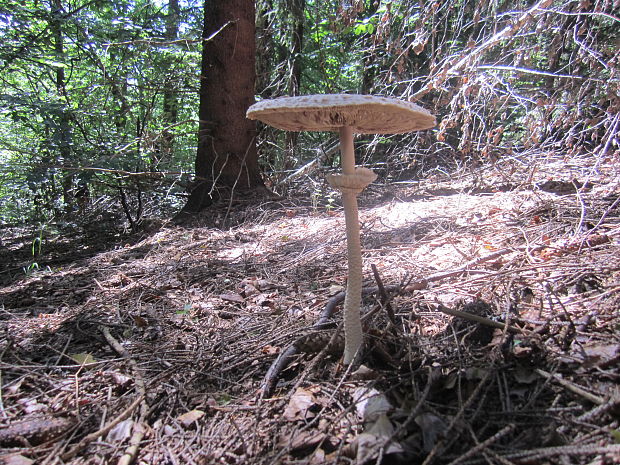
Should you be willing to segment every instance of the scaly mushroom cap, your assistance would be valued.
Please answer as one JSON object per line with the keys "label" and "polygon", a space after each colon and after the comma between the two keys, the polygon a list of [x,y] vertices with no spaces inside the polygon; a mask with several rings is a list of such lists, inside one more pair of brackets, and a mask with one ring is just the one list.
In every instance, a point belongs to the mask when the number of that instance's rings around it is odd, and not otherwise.
{"label": "scaly mushroom cap", "polygon": [[294,131],[334,131],[341,127],[351,127],[353,132],[363,134],[397,134],[430,128],[436,125],[435,117],[426,110],[416,104],[392,98],[373,96],[345,94],[326,94],[289,97],[283,97],[261,101],[251,106],[247,112],[247,118],[258,120],[280,129]]}

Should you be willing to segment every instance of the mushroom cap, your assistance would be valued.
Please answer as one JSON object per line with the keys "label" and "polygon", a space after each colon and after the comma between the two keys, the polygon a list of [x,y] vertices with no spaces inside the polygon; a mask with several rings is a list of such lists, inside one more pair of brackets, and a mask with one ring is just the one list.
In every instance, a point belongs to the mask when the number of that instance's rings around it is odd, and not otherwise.
{"label": "mushroom cap", "polygon": [[396,134],[431,128],[436,124],[435,117],[425,109],[413,103],[393,98],[364,95],[342,94],[322,94],[279,98],[260,101],[249,108],[246,116],[250,119],[258,120],[280,129],[294,131],[336,131],[341,127],[351,127],[355,133],[370,134]]}

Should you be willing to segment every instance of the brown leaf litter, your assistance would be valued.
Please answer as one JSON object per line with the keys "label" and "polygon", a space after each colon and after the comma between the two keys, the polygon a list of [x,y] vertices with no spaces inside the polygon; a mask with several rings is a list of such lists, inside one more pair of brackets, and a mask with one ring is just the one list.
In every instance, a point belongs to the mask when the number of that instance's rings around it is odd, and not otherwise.
{"label": "brown leaf litter", "polygon": [[[329,203],[322,205],[290,200],[222,209],[235,225],[229,229],[165,227],[143,239],[46,267],[24,276],[14,259],[0,289],[1,331],[0,453],[4,463],[281,464],[399,463],[606,464],[620,460],[619,394],[620,216],[617,162],[593,175],[586,160],[564,168],[543,164],[522,179],[507,180],[501,164],[485,169],[485,186],[480,187],[480,174],[460,173],[410,184],[375,185],[361,199],[362,240],[367,292],[364,299],[366,349],[360,365],[346,369],[327,347],[340,321],[338,311],[315,338],[312,328],[329,301],[344,288],[346,273],[343,215]],[[264,377],[280,353],[305,336],[308,343],[275,376],[272,394],[263,396]],[[589,188],[557,191],[535,187],[547,181],[566,182],[575,178]]]}

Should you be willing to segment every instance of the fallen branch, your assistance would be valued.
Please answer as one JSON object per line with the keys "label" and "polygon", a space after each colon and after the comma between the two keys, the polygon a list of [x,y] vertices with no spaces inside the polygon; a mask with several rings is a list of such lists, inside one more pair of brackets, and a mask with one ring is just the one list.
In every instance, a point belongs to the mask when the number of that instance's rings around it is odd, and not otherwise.
{"label": "fallen branch", "polygon": [[[285,370],[293,358],[299,351],[303,341],[307,335],[303,335],[281,352],[272,364],[266,374],[261,389],[261,397],[269,397],[273,390],[281,372]],[[346,293],[342,291],[330,298],[328,302],[316,323],[311,328],[311,330],[318,330],[325,329],[331,325],[330,319],[336,308],[336,306],[344,300]],[[363,295],[370,293],[374,288],[366,288],[361,291]]]}
{"label": "fallen branch", "polygon": [[111,42],[102,44],[103,47],[107,49],[108,47],[115,46],[140,45],[157,46],[167,46],[180,44],[187,45],[200,42],[204,43],[212,40],[226,28],[230,25],[236,23],[236,21],[228,21],[216,31],[206,38],[194,39],[180,39],[164,41],[153,39],[140,39],[122,42]]}
{"label": "fallen branch", "polygon": [[[558,456],[582,456],[589,455],[616,454],[620,453],[620,444],[601,445],[595,444],[587,444],[583,445],[572,445],[553,447],[548,447],[508,454],[501,457],[509,460],[518,459],[522,459],[519,463],[543,463],[539,460],[546,458]],[[602,463],[607,463],[603,461]]]}
{"label": "fallen branch", "polygon": [[516,333],[526,334],[531,332],[514,326],[508,325],[504,323],[498,322],[481,316],[466,312],[456,310],[448,308],[442,305],[438,305],[438,310],[444,313],[449,315],[458,317],[472,321],[491,327]]}
{"label": "fallen branch", "polygon": [[371,267],[377,286],[379,293],[381,297],[381,304],[385,307],[388,317],[393,325],[397,327],[394,311],[391,305],[389,296],[385,288],[377,269],[376,265],[372,263]]}
{"label": "fallen branch", "polygon": [[513,424],[508,424],[508,425],[492,436],[486,440],[480,443],[452,461],[447,465],[455,465],[462,462],[467,459],[487,449],[490,445],[495,443],[504,436],[509,433],[513,431],[517,427]]}
{"label": "fallen branch", "polygon": [[535,372],[546,379],[555,381],[559,384],[575,394],[576,394],[595,404],[599,405],[603,405],[605,403],[605,399],[599,396],[590,393],[579,386],[569,381],[565,380],[556,374],[549,373],[543,370],[539,369],[535,369]]}

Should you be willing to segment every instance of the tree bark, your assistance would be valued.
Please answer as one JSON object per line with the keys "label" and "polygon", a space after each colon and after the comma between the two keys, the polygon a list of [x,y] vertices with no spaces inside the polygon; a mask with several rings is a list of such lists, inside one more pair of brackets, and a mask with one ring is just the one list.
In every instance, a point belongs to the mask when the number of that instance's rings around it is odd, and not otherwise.
{"label": "tree bark", "polygon": [[[68,166],[72,163],[71,134],[70,116],[68,109],[64,108],[60,111],[59,122],[56,136],[58,140],[59,152],[60,157],[59,162]],[[50,30],[52,31],[54,52],[58,61],[64,61],[64,40],[62,28],[62,21],[63,9],[62,0],[52,0],[50,4],[51,12]],[[72,211],[74,203],[73,195],[74,175],[70,172],[63,173],[62,183],[64,208],[66,213]],[[56,89],[59,99],[67,101],[67,95],[65,73],[63,67],[57,67],[55,71],[55,78]]]}
{"label": "tree bark", "polygon": [[[170,84],[167,84],[164,90],[163,101],[163,116],[166,124],[173,124],[177,122],[178,118],[178,101],[177,92],[172,79],[170,79]],[[169,0],[168,5],[168,11],[166,19],[166,25],[165,36],[166,40],[172,41],[176,39],[178,34],[180,15],[180,9],[178,0]],[[171,61],[166,64],[168,69],[165,71],[170,72],[174,61]]]}
{"label": "tree bark", "polygon": [[200,81],[199,132],[198,147],[195,166],[196,182],[183,211],[187,213],[200,211],[218,199],[229,195],[256,190],[264,187],[257,159],[255,122],[244,117],[247,109],[254,101],[255,65],[255,8],[253,0],[205,0],[202,61]]}
{"label": "tree bark", "polygon": [[270,13],[274,8],[272,0],[258,0],[256,4],[256,80],[255,89],[257,94],[264,98],[272,98],[273,90],[270,86],[272,77],[271,73],[274,67],[274,51],[277,47],[271,30],[272,24]]}
{"label": "tree bark", "polygon": [[[300,88],[302,72],[301,59],[304,31],[304,24],[305,0],[289,0],[287,5],[290,14],[291,30],[291,44],[289,62],[288,96],[296,96],[300,94]],[[286,157],[283,164],[283,169],[288,170],[296,163],[295,155],[299,132],[291,131],[287,131],[285,137]]]}
{"label": "tree bark", "polygon": [[[164,63],[166,77],[164,84],[162,111],[162,118],[164,126],[162,133],[161,143],[157,150],[159,153],[151,158],[151,169],[156,169],[160,161],[165,158],[171,159],[174,147],[174,130],[172,127],[178,122],[178,109],[179,105],[177,91],[177,85],[175,80],[172,76],[174,67],[175,59],[167,59]],[[180,15],[179,0],[169,0],[166,21],[165,38],[169,41],[174,41],[178,35]]]}
{"label": "tree bark", "polygon": [[288,6],[290,13],[291,28],[290,73],[288,87],[288,92],[289,96],[295,96],[299,95],[302,71],[301,61],[304,33],[304,26],[305,0],[289,0]]}

